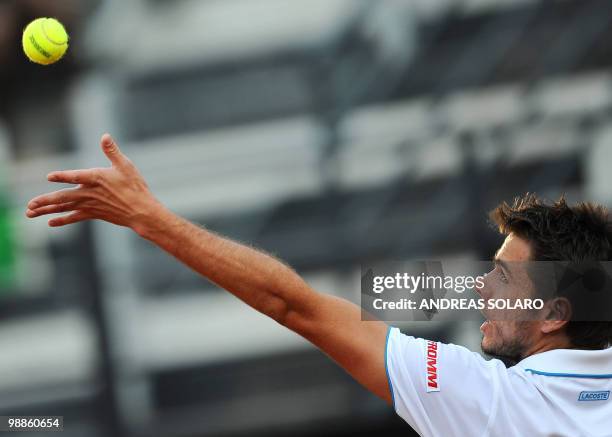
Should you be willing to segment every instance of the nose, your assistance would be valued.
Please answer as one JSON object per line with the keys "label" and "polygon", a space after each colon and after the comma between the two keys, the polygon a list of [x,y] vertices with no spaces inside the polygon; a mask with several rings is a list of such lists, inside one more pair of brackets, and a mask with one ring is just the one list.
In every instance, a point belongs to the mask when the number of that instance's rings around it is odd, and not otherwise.
{"label": "nose", "polygon": [[483,275],[481,281],[476,281],[475,286],[475,290],[479,296],[486,299],[486,293],[487,285],[486,287],[487,280],[487,276],[492,272],[488,272]]}
{"label": "nose", "polygon": [[478,281],[475,286],[475,290],[479,296],[480,294],[481,298],[482,296],[483,287],[479,286]]}

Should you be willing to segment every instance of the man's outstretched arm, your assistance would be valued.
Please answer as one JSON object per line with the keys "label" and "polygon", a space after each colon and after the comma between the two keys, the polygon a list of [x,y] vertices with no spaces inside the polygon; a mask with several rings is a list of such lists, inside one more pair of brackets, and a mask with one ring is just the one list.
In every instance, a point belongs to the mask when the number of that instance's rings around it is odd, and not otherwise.
{"label": "man's outstretched arm", "polygon": [[359,382],[376,395],[391,403],[391,397],[386,375],[385,362],[386,324],[378,321],[361,321],[361,308],[348,301],[316,292],[292,269],[269,255],[211,233],[170,212],[153,196],[137,169],[121,151],[109,135],[102,137],[102,149],[113,165],[109,168],[65,171],[49,173],[48,181],[75,184],[78,188],[59,191],[36,197],[29,202],[26,215],[31,218],[49,214],[69,213],[49,220],[49,226],[62,226],[90,219],[98,219],[129,228],[169,253],[194,270],[230,292],[247,304],[307,339],[331,357]]}

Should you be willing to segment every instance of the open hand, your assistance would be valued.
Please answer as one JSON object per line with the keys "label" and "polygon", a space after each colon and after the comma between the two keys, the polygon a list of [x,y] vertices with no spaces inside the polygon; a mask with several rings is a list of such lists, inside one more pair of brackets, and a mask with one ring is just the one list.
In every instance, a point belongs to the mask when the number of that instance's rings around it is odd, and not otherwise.
{"label": "open hand", "polygon": [[26,217],[33,218],[49,214],[68,213],[62,216],[48,220],[49,226],[57,227],[92,219],[100,219],[117,225],[129,227],[137,231],[153,219],[151,213],[162,206],[152,194],[141,174],[131,161],[122,153],[110,135],[104,134],[101,140],[101,148],[111,163],[111,167],[79,170],[59,171],[53,172],[48,175],[49,182],[65,183],[79,185],[75,188],[62,190],[38,196],[29,202]]}

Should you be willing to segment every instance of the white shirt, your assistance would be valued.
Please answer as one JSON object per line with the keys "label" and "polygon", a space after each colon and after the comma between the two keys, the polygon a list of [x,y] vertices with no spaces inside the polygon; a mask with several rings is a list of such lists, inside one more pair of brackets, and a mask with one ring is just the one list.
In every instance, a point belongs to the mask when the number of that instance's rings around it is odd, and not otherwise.
{"label": "white shirt", "polygon": [[514,367],[508,368],[499,360],[485,360],[478,354],[460,346],[435,342],[403,335],[397,328],[390,328],[387,336],[386,357],[387,374],[395,411],[422,436],[477,436],[524,437],[528,436],[571,437],[612,437],[612,348],[598,351],[559,349],[536,354],[523,360]]}

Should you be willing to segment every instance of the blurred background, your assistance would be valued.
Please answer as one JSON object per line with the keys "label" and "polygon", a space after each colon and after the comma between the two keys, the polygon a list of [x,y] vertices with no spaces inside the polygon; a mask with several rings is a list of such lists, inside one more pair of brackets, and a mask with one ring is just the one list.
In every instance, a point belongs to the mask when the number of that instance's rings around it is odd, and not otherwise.
{"label": "blurred background", "polygon": [[[48,171],[107,165],[98,147],[101,134],[110,131],[145,176],[156,195],[174,211],[213,230],[264,249],[287,261],[320,291],[358,301],[361,262],[403,259],[489,259],[502,240],[487,223],[486,213],[498,203],[531,190],[552,200],[564,192],[570,201],[593,200],[612,205],[612,3],[607,0],[54,0],[0,0],[0,415],[64,415],[66,436],[336,436],[411,433],[389,406],[366,392],[318,350],[197,276],[131,232],[98,222],[50,230],[45,219],[25,220],[26,200],[55,188],[45,181]],[[21,31],[30,20],[42,16],[58,17],[72,36],[70,51],[60,63],[46,68],[29,63],[21,51]],[[458,343],[479,351],[478,324],[416,323],[399,325],[408,334]]]}

